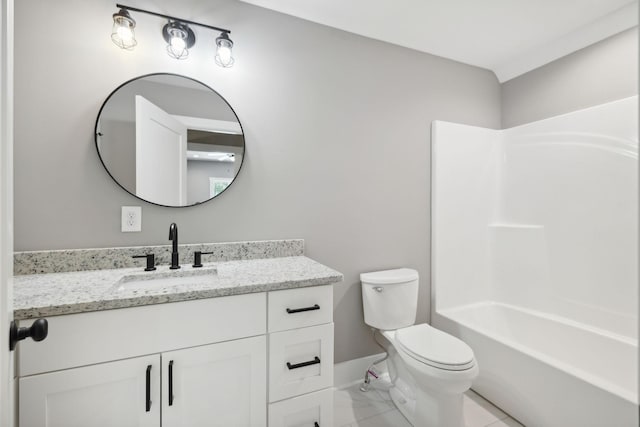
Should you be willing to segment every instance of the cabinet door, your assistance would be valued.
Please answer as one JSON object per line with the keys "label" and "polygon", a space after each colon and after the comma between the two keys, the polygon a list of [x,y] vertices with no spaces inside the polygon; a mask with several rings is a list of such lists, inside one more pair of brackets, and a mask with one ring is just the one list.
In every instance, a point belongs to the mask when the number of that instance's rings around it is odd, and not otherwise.
{"label": "cabinet door", "polygon": [[158,427],[160,423],[160,355],[153,355],[77,368],[19,378],[19,427]]}
{"label": "cabinet door", "polygon": [[170,352],[162,353],[162,427],[266,427],[266,337],[260,336]]}

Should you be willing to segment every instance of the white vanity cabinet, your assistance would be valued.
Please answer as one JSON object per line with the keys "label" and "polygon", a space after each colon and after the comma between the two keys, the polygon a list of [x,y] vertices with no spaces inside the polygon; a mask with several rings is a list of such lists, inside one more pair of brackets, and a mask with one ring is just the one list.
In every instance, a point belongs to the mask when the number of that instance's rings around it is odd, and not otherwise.
{"label": "white vanity cabinet", "polygon": [[[321,286],[82,313],[49,317],[49,336],[42,342],[22,341],[18,347],[19,427],[25,427],[206,427],[253,427],[332,426],[333,332],[332,314],[333,310],[332,285]],[[33,321],[20,321],[21,326],[29,326]]]}
{"label": "white vanity cabinet", "polygon": [[[262,427],[266,425],[266,330],[266,293],[251,294],[48,317],[49,334],[46,340],[37,343],[30,340],[21,341],[18,348],[19,427],[80,427],[171,426]],[[173,405],[168,406],[169,363],[174,360],[173,372],[174,396]],[[152,364],[150,372],[151,408],[146,412],[146,368]],[[24,321],[21,326],[30,325],[33,321]],[[209,419],[206,423],[197,421]]]}
{"label": "white vanity cabinet", "polygon": [[136,427],[231,426],[266,427],[266,375],[264,370],[266,362],[266,338],[259,336],[163,353],[156,355],[105,363],[20,378],[20,426],[72,427]]}

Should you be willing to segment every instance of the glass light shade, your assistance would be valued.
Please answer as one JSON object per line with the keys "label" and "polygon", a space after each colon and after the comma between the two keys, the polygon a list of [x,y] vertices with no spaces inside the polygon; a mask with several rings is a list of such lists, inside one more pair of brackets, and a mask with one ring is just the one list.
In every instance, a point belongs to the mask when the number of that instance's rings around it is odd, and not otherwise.
{"label": "glass light shade", "polygon": [[232,51],[233,43],[228,37],[227,33],[222,33],[220,37],[216,38],[216,44],[217,46],[215,60],[216,64],[222,67],[227,68],[232,67],[234,63],[234,59],[232,55]]}
{"label": "glass light shade", "polygon": [[184,30],[178,27],[168,28],[169,37],[170,36],[167,47],[167,51],[170,56],[176,59],[187,59],[189,52],[187,46],[187,41],[188,33]]}
{"label": "glass light shade", "polygon": [[111,37],[114,44],[123,49],[132,50],[137,44],[134,31],[135,23],[126,10],[122,9],[119,12],[113,15],[114,22]]}

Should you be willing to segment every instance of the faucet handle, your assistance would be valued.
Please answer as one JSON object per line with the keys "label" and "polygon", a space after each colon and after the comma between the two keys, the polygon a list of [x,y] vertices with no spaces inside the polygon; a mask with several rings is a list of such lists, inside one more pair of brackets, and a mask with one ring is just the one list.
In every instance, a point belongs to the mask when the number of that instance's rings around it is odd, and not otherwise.
{"label": "faucet handle", "polygon": [[204,255],[213,254],[213,252],[209,252],[195,251],[194,254],[194,263],[191,267],[198,268],[203,266],[201,262],[201,255]]}
{"label": "faucet handle", "polygon": [[156,270],[155,263],[155,256],[152,252],[151,254],[141,255],[132,256],[132,258],[146,258],[146,267],[144,271],[152,271]]}

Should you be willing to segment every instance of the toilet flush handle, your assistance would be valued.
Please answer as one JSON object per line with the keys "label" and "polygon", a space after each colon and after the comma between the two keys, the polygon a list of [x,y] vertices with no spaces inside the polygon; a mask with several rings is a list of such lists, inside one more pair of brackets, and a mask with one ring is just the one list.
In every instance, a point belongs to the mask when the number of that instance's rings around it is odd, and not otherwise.
{"label": "toilet flush handle", "polygon": [[375,287],[373,288],[376,292],[380,293],[383,292],[384,288],[380,286]]}

